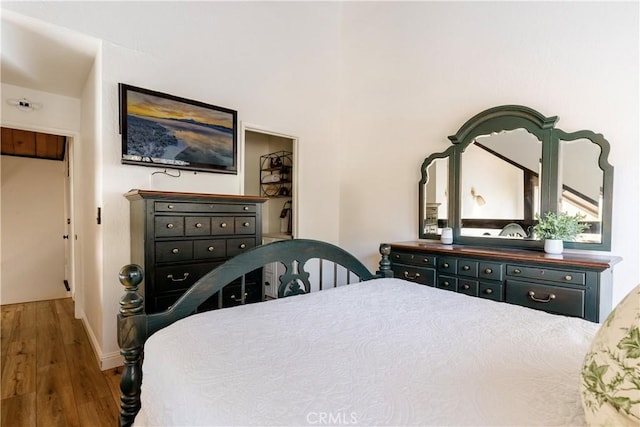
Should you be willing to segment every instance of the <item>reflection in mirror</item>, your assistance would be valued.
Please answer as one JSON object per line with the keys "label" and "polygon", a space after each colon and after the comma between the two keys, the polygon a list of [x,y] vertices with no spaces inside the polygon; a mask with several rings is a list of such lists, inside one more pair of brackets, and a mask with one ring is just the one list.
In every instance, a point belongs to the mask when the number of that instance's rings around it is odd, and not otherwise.
{"label": "reflection in mirror", "polygon": [[448,218],[448,170],[449,162],[448,158],[436,158],[428,166],[426,170],[427,178],[426,184],[422,187],[424,204],[422,210],[423,214],[422,221],[422,230],[424,234],[441,234],[442,228],[447,226]]}
{"label": "reflection in mirror", "polygon": [[467,146],[461,157],[461,217],[462,223],[461,236],[482,236],[500,238],[513,238],[522,239],[531,237],[531,228],[534,222],[534,215],[540,211],[540,186],[542,147],[541,141],[524,129],[515,130],[479,136]]}
{"label": "reflection in mirror", "polygon": [[560,141],[560,165],[558,173],[559,182],[561,186],[558,208],[559,212],[567,212],[573,215],[577,213],[585,217],[585,222],[589,225],[589,229],[575,239],[579,242],[601,243],[601,227],[603,203],[603,171],[599,166],[600,146],[585,138],[572,141]]}

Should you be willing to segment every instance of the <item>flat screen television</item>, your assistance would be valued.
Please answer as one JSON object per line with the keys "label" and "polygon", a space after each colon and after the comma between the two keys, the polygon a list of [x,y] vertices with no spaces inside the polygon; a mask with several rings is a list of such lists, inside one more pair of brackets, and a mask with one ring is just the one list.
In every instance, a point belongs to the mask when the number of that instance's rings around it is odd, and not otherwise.
{"label": "flat screen television", "polygon": [[120,83],[119,88],[120,118],[120,127],[122,138],[122,163],[165,168],[222,173],[237,174],[237,111],[201,102]]}

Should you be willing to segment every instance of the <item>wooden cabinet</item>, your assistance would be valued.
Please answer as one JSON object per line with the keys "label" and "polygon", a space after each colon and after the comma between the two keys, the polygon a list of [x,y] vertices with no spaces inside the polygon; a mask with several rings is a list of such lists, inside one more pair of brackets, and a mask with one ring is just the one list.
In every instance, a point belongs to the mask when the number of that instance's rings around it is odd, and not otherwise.
{"label": "wooden cabinet", "polygon": [[[124,195],[130,202],[131,240],[131,261],[143,267],[145,275],[140,291],[144,298],[145,313],[152,313],[165,310],[172,304],[192,285],[205,274],[228,259],[260,244],[262,240],[261,222],[263,197],[255,197],[134,190]],[[264,300],[262,268],[229,285],[202,305],[198,310],[204,310],[260,301]]]}
{"label": "wooden cabinet", "polygon": [[612,309],[612,276],[613,266],[622,259],[612,256],[567,253],[560,255],[548,255],[542,252],[457,245],[447,245],[426,241],[391,243],[391,260],[394,276],[419,283],[469,295],[529,307],[563,315],[579,317],[595,322],[602,322]]}

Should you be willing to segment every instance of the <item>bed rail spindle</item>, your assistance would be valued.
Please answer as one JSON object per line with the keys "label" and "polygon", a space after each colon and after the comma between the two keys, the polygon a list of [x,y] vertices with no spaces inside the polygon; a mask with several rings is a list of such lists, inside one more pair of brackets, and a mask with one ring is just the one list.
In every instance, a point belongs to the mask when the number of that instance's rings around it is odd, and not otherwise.
{"label": "bed rail spindle", "polygon": [[118,319],[118,339],[121,354],[124,358],[124,365],[120,385],[121,394],[119,426],[128,427],[133,423],[134,419],[140,408],[140,391],[142,379],[142,351],[144,342],[146,338],[146,329],[145,316],[143,312],[143,299],[138,293],[138,285],[142,282],[144,274],[140,266],[132,264],[121,268],[118,279],[125,288],[126,294],[121,298]]}
{"label": "bed rail spindle", "polygon": [[323,289],[323,272],[324,266],[323,259],[319,258],[318,257],[319,265],[319,291],[322,291]]}
{"label": "bed rail spindle", "polygon": [[333,286],[335,289],[338,285],[338,264],[334,262],[333,264],[334,270],[334,281]]}
{"label": "bed rail spindle", "polygon": [[381,259],[379,263],[379,269],[376,274],[381,277],[385,277],[389,278],[393,277],[393,272],[391,268],[390,253],[392,247],[388,244],[384,243],[379,246],[379,252],[381,255]]}

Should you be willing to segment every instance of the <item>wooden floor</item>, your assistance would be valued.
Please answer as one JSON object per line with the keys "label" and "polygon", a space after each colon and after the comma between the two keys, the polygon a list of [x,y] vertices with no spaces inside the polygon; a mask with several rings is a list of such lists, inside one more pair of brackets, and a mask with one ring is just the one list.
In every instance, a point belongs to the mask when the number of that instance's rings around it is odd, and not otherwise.
{"label": "wooden floor", "polygon": [[81,321],[74,319],[73,301],[69,298],[54,300],[1,306],[1,383],[0,387],[1,401],[1,427],[36,426],[116,426],[119,409],[119,382],[120,368],[104,371],[100,371],[90,343]]}

